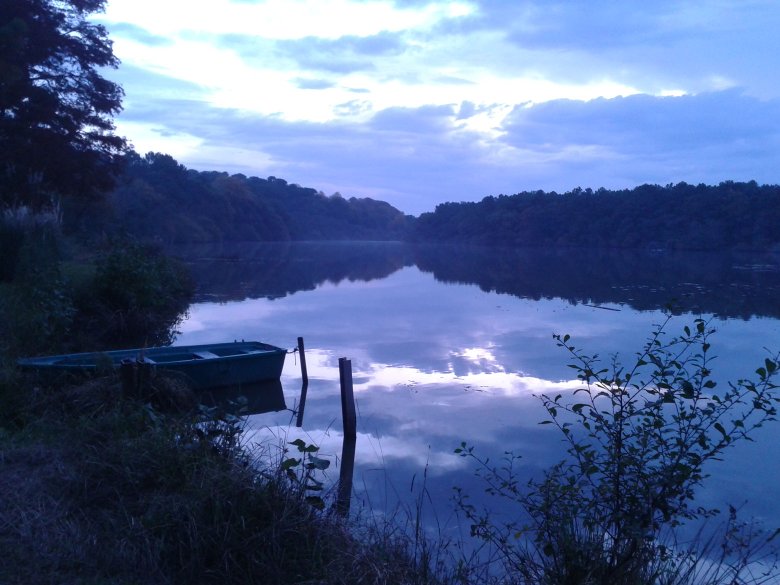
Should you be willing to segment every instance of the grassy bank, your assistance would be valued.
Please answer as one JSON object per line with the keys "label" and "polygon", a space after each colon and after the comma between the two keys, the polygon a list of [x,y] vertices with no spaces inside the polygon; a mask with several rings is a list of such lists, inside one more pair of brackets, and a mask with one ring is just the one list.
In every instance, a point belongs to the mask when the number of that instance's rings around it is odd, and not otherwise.
{"label": "grassy bank", "polygon": [[[162,412],[152,406],[123,397],[118,382],[112,377],[42,389],[15,374],[6,374],[0,388],[0,527],[0,583],[32,583],[168,583],[441,583],[409,549],[409,541],[384,531],[360,529],[331,514],[314,509],[285,474],[273,469],[257,469],[250,464],[251,454],[239,447],[240,419],[216,414]],[[161,388],[161,392],[179,392],[177,388]]]}

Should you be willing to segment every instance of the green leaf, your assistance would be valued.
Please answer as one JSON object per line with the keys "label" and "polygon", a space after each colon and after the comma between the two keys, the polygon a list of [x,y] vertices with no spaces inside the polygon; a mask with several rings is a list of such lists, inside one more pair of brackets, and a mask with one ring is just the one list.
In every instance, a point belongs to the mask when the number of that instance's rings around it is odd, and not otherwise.
{"label": "green leaf", "polygon": [[301,460],[293,458],[289,458],[282,462],[281,467],[280,467],[282,471],[286,471],[293,468],[297,466],[301,463]]}
{"label": "green leaf", "polygon": [[694,394],[694,388],[690,381],[686,380],[682,382],[682,393],[684,398],[689,399],[693,398]]}
{"label": "green leaf", "polygon": [[316,452],[320,449],[315,445],[308,445],[301,439],[299,438],[294,441],[290,442],[289,444],[296,446],[299,452],[304,453],[311,453]]}

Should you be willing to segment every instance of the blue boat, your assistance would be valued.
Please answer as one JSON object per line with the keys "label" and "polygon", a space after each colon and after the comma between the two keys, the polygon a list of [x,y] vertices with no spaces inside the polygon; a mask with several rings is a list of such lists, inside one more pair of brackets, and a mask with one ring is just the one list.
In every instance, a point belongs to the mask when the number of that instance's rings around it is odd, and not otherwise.
{"label": "blue boat", "polygon": [[123,362],[142,363],[157,371],[170,371],[181,375],[193,389],[198,390],[230,386],[235,386],[280,379],[287,350],[257,341],[182,346],[145,348],[59,355],[18,359],[17,364],[21,369],[47,375],[74,374],[91,374],[119,368]]}

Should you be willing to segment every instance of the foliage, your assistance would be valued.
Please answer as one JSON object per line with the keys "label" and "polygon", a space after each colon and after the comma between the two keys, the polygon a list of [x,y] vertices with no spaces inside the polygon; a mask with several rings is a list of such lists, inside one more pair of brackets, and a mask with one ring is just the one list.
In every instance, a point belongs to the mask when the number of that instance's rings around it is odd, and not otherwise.
{"label": "foliage", "polygon": [[300,456],[299,458],[291,457],[285,458],[281,464],[280,469],[290,481],[295,492],[300,494],[305,501],[321,511],[325,508],[325,502],[319,494],[324,488],[324,483],[316,477],[317,472],[326,470],[330,465],[330,461],[314,455],[320,450],[317,446],[306,442],[299,438],[288,444],[295,446]]}
{"label": "foliage", "polygon": [[92,333],[100,347],[145,346],[169,344],[174,333],[173,329],[187,308],[194,290],[194,285],[185,267],[179,262],[165,255],[157,248],[136,243],[119,241],[114,243],[103,257],[98,260],[93,282],[85,297],[79,299],[80,317],[84,320],[86,329]]}
{"label": "foliage", "polygon": [[0,207],[48,208],[56,195],[63,194],[83,197],[109,188],[126,142],[115,135],[112,118],[121,108],[122,88],[101,76],[102,68],[118,66],[105,28],[89,19],[91,14],[103,9],[106,0],[4,0],[0,13]]}
{"label": "foliage", "polygon": [[[664,542],[685,522],[710,518],[718,511],[695,505],[696,490],[707,477],[704,465],[721,458],[729,447],[742,440],[750,440],[754,430],[777,417],[778,356],[768,359],[756,370],[757,380],[741,379],[720,391],[712,373],[711,330],[701,318],[677,337],[666,338],[669,317],[653,333],[632,364],[625,368],[615,356],[605,366],[596,355],[589,355],[574,347],[567,336],[554,336],[559,346],[569,352],[582,387],[569,396],[541,397],[549,418],[541,423],[555,425],[564,436],[569,457],[523,488],[515,477],[516,454],[510,453],[498,467],[476,456],[473,449],[464,443],[456,452],[479,462],[490,493],[518,503],[527,518],[498,527],[461,497],[461,506],[473,523],[477,535],[497,545],[510,572],[523,582],[628,584],[680,582],[693,578],[690,564],[701,557]],[[743,582],[739,571],[753,570],[746,556],[755,551],[748,545],[730,550],[739,556],[736,563],[729,556],[708,582]],[[732,517],[724,546],[732,546],[752,530],[752,525],[740,524]],[[761,550],[767,535],[753,535],[755,547]]]}
{"label": "foliage", "polygon": [[142,157],[135,153],[128,153],[126,169],[117,187],[108,198],[113,209],[101,209],[70,202],[65,210],[66,230],[90,239],[104,232],[121,232],[140,240],[166,243],[227,241],[352,240],[399,240],[405,232],[409,219],[387,203],[367,199],[329,197],[316,190],[295,185],[275,177],[261,178],[221,172],[201,172],[186,168],[167,154],[149,153]]}
{"label": "foliage", "polygon": [[422,214],[414,224],[413,237],[417,240],[508,246],[559,246],[599,248],[694,249],[726,249],[730,248],[767,250],[780,246],[780,237],[772,220],[780,211],[780,185],[759,185],[754,181],[743,183],[725,181],[716,186],[692,185],[683,182],[666,186],[642,185],[630,190],[585,189],[577,188],[562,194],[541,191],[486,197],[479,202],[438,204],[434,212]]}
{"label": "foliage", "polygon": [[92,271],[90,265],[78,265],[80,274],[69,265],[67,273],[63,270],[61,236],[49,227],[44,226],[33,230],[25,230],[14,272],[14,279],[0,290],[0,332],[7,346],[0,349],[16,356],[89,351],[119,347],[169,344],[175,332],[174,328],[186,311],[193,293],[193,284],[186,266],[153,248],[132,243],[116,243],[106,251]]}
{"label": "foliage", "polygon": [[76,311],[72,292],[61,272],[59,260],[60,255],[58,234],[45,226],[37,229],[25,231],[19,251],[13,286],[9,285],[4,310],[4,324],[0,325],[0,331],[6,335],[14,354],[53,351],[59,348],[72,329]]}

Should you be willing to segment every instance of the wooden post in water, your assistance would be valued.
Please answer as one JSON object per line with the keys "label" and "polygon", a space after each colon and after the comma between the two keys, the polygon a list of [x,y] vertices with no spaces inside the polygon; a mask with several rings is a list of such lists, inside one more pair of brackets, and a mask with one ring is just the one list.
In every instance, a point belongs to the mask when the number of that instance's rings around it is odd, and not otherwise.
{"label": "wooden post in water", "polygon": [[336,511],[340,514],[346,516],[349,511],[353,479],[356,444],[356,412],[354,399],[351,361],[346,358],[339,358],[339,365],[343,429],[343,441],[341,465],[336,504]]}
{"label": "wooden post in water", "polygon": [[300,398],[297,415],[296,424],[297,427],[301,427],[303,423],[303,418],[308,386],[308,377],[304,347],[304,341],[302,337],[298,337],[297,340],[301,366],[302,381],[302,385]]}
{"label": "wooden post in water", "polygon": [[356,438],[356,412],[354,399],[351,361],[346,358],[339,358],[339,365],[341,393],[342,416],[344,437],[354,439]]}

